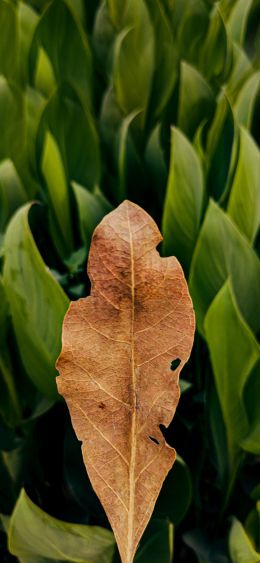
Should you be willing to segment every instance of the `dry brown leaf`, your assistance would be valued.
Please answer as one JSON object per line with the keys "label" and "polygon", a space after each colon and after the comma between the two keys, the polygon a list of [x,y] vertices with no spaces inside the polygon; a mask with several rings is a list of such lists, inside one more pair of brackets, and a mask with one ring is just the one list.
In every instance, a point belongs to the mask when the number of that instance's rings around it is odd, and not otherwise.
{"label": "dry brown leaf", "polygon": [[[138,206],[126,200],[119,207],[104,218],[94,232],[89,255],[88,272],[92,286],[91,296],[72,302],[64,320],[62,352],[56,364],[61,374],[57,379],[59,393],[63,395],[67,403],[78,439],[82,441],[83,458],[92,484],[106,512],[113,529],[123,563],[132,563],[140,539],[149,520],[164,480],[175,459],[175,450],[168,446],[158,425],[168,426],[172,419],[179,399],[179,373],[190,355],[194,334],[194,313],[186,282],[180,265],[175,257],[161,258],[155,248],[162,238],[156,225],[150,216]],[[175,371],[171,371],[171,361],[178,358],[182,361]]]}

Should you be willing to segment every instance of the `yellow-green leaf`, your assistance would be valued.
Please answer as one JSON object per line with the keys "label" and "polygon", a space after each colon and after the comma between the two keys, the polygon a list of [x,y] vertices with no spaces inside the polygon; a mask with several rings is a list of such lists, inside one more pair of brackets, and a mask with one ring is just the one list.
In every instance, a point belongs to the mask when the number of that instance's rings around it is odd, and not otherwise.
{"label": "yellow-green leaf", "polygon": [[201,164],[197,155],[194,149],[185,136],[177,128],[172,128],[171,141],[171,156],[169,176],[163,216],[163,233],[164,239],[163,246],[165,255],[175,254],[184,267],[186,271],[188,271],[199,229],[204,200],[204,182]]}
{"label": "yellow-green leaf", "polygon": [[245,234],[249,241],[253,242],[258,231],[260,223],[260,186],[259,182],[260,172],[260,153],[258,148],[251,136],[242,126],[240,129],[240,143],[238,160],[227,209],[228,213],[232,219],[237,225],[241,232]]}
{"label": "yellow-green leaf", "polygon": [[246,533],[241,523],[235,518],[233,518],[232,524],[229,536],[229,550],[231,558],[232,563],[260,563],[260,554],[256,552],[252,543]]}
{"label": "yellow-green leaf", "polygon": [[217,204],[211,200],[199,235],[192,262],[189,283],[195,309],[198,329],[204,335],[204,318],[210,304],[226,280],[230,276],[237,303],[242,314],[249,326],[256,332],[260,327],[260,263],[249,243],[229,217]]}
{"label": "yellow-green leaf", "polygon": [[5,258],[3,275],[17,342],[23,363],[28,375],[39,390],[51,398],[57,398],[55,379],[55,362],[60,349],[61,328],[64,315],[69,303],[68,299],[61,288],[45,265],[41,257],[34,241],[28,220],[30,205],[27,204],[17,211],[8,226],[5,239]]}
{"label": "yellow-green leaf", "polygon": [[230,281],[227,280],[210,306],[205,319],[205,333],[211,357],[217,391],[226,429],[230,470],[234,469],[240,454],[240,442],[246,435],[250,427],[243,396],[246,385],[251,372],[260,357],[260,349],[252,332],[242,317],[237,305]]}
{"label": "yellow-green leaf", "polygon": [[115,544],[113,535],[110,531],[97,526],[90,526],[66,522],[56,519],[45,512],[31,501],[23,488],[11,517],[8,530],[8,541],[10,553],[18,557],[20,561],[29,558],[37,557],[46,558],[50,561],[68,561],[72,563],[112,563],[114,548]]}

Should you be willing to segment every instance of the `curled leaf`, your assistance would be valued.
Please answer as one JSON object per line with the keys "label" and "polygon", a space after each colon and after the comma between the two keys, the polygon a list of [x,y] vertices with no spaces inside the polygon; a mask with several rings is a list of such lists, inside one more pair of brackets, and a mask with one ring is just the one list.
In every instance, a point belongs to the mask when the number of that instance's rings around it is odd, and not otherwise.
{"label": "curled leaf", "polygon": [[[114,211],[104,218],[94,232],[89,255],[88,271],[92,286],[91,296],[72,303],[66,315],[63,326],[63,349],[56,365],[61,374],[58,380],[58,390],[66,399],[77,436],[83,443],[83,457],[91,482],[105,509],[115,535],[123,563],[132,563],[137,546],[151,515],[163,482],[176,457],[175,450],[166,444],[159,425],[168,426],[172,419],[179,399],[179,373],[190,354],[194,333],[194,314],[186,282],[180,265],[175,257],[161,258],[155,249],[162,237],[152,218],[135,204],[125,201]],[[172,360],[179,360],[172,365]]]}

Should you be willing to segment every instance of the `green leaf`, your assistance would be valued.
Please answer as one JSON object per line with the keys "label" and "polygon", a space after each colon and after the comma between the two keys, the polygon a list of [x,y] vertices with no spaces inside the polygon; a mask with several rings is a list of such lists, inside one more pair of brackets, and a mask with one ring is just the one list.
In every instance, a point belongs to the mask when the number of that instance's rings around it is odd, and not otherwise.
{"label": "green leaf", "polygon": [[[21,363],[14,340],[9,305],[2,277],[0,275],[0,385],[1,389],[0,398],[0,414],[4,422],[11,428],[15,428],[32,420],[50,408],[51,404],[47,399],[41,396],[40,399],[35,389],[24,373],[23,367]],[[3,452],[3,460],[7,466],[5,454]]]}
{"label": "green leaf", "polygon": [[0,76],[0,119],[1,127],[0,150],[0,160],[7,158],[12,159],[17,169],[17,163],[21,164],[21,158],[24,150],[25,134],[24,107],[24,102],[22,94],[16,86],[9,84],[3,76]]}
{"label": "green leaf", "polygon": [[101,109],[100,120],[100,126],[102,138],[106,151],[106,157],[113,162],[115,169],[117,166],[117,145],[119,132],[121,127],[124,116],[122,112],[119,107],[115,97],[115,93],[113,88],[109,87],[104,96]]}
{"label": "green leaf", "polygon": [[149,106],[151,110],[153,121],[162,112],[168,102],[174,87],[177,77],[177,52],[172,33],[169,20],[166,12],[160,0],[147,0],[147,3],[151,18],[154,30],[155,46],[155,53],[154,51],[155,61],[153,79],[151,86],[151,90]]}
{"label": "green leaf", "polygon": [[[20,563],[51,563],[51,560],[44,557],[32,556],[33,557],[29,556],[24,557],[20,558]],[[61,560],[60,563],[63,563]]]}
{"label": "green leaf", "polygon": [[225,81],[230,71],[232,62],[232,54],[230,44],[225,25],[220,12],[217,7],[212,10],[210,17],[210,23],[205,41],[204,41],[201,54],[199,67],[204,76],[211,82],[213,86],[218,87]]}
{"label": "green leaf", "polygon": [[192,388],[192,383],[183,379],[182,378],[179,382],[181,393],[182,394],[183,394],[191,388]]}
{"label": "green leaf", "polygon": [[64,522],[49,515],[32,502],[23,489],[22,489],[11,518],[8,533],[9,550],[11,554],[15,555],[21,560],[29,560],[26,558],[45,558],[56,561],[65,561],[81,563],[111,563],[114,550],[114,541],[113,534],[109,531],[96,526],[89,526]]}
{"label": "green leaf", "polygon": [[121,27],[123,18],[124,18],[125,12],[126,7],[122,7],[122,5],[121,0],[107,0],[110,16],[111,19],[115,28],[119,28]]}
{"label": "green leaf", "polygon": [[250,242],[253,242],[258,231],[260,223],[260,192],[259,187],[260,165],[260,152],[249,133],[242,126],[240,129],[240,143],[238,161],[227,209],[228,213],[232,219],[237,225],[240,231],[246,235]]}
{"label": "green leaf", "polygon": [[35,198],[36,194],[38,195],[39,187],[39,174],[37,169],[36,152],[36,146],[37,133],[42,112],[45,103],[45,99],[40,92],[37,91],[29,87],[26,89],[25,102],[26,132],[25,141],[25,156],[22,168],[21,167],[22,178],[28,197],[31,199]]}
{"label": "green leaf", "polygon": [[85,21],[86,17],[85,11],[86,9],[84,0],[67,0],[67,3],[71,10],[74,14],[76,18],[79,21],[84,25],[85,25]]}
{"label": "green leaf", "polygon": [[[248,78],[251,74],[253,69],[251,63],[244,50],[235,43],[233,46],[233,64],[232,71],[229,76],[225,91],[229,100],[233,103],[236,99],[241,89],[244,83]],[[234,111],[236,109],[233,107]]]}
{"label": "green leaf", "polygon": [[20,398],[17,392],[9,351],[8,342],[8,335],[10,327],[9,307],[6,295],[4,284],[1,275],[0,277],[0,380],[1,384],[0,405],[0,413],[6,423],[7,424],[12,427],[16,426],[21,420],[22,413],[21,410]]}
{"label": "green leaf", "polygon": [[15,79],[17,69],[18,47],[18,30],[17,11],[14,5],[9,2],[2,0],[0,3],[0,27],[1,31],[0,54],[0,74],[4,75],[9,79]]}
{"label": "green leaf", "polygon": [[228,216],[216,203],[211,200],[202,226],[192,260],[189,284],[196,314],[197,326],[201,334],[204,335],[204,318],[210,304],[226,280],[230,276],[237,303],[242,314],[249,326],[256,332],[260,327],[259,295],[260,291],[260,266],[256,255],[246,239],[240,232]]}
{"label": "green leaf", "polygon": [[44,144],[41,165],[42,173],[46,184],[47,196],[51,211],[50,219],[51,225],[51,230],[54,237],[54,241],[61,255],[65,256],[71,253],[73,249],[73,237],[69,189],[59,148],[55,139],[51,133],[47,131]]}
{"label": "green leaf", "polygon": [[209,559],[211,548],[210,543],[205,533],[199,529],[195,528],[184,533],[183,538],[185,543],[195,552],[198,559],[199,563],[214,563]]}
{"label": "green leaf", "polygon": [[144,535],[142,543],[139,548],[134,559],[134,563],[159,563],[171,563],[173,556],[173,525],[166,520],[152,519]]}
{"label": "green leaf", "polygon": [[150,92],[154,68],[154,37],[153,30],[148,11],[144,0],[130,0],[124,22],[125,27],[116,39],[114,65],[113,82],[117,100],[119,105],[126,115],[130,114],[133,111],[138,109],[143,111],[140,122],[144,123]]}
{"label": "green leaf", "polygon": [[129,166],[129,161],[131,157],[131,149],[133,149],[133,144],[130,130],[131,126],[139,116],[141,112],[137,110],[124,118],[118,133],[118,181],[115,188],[115,193],[118,202],[122,202],[127,196],[127,183],[129,175],[129,168],[131,169],[131,165]]}
{"label": "green leaf", "polygon": [[227,438],[225,425],[216,388],[213,374],[210,369],[208,375],[206,389],[206,413],[209,430],[210,443],[213,447],[214,458],[214,464],[216,468],[218,477],[217,484],[221,490],[227,490],[229,479],[229,470],[227,454]]}
{"label": "green leaf", "polygon": [[44,111],[39,125],[37,137],[37,153],[40,158],[42,152],[46,133],[49,130],[56,140],[64,164],[67,182],[75,181],[83,185],[92,190],[100,181],[101,168],[99,142],[95,126],[94,121],[87,107],[81,100],[72,87],[67,84],[58,88],[47,104]]}
{"label": "green leaf", "polygon": [[237,0],[234,4],[234,6],[229,17],[227,24],[227,29],[230,35],[235,42],[242,46],[243,45],[246,32],[246,28],[247,22],[252,4],[253,4],[253,0]]}
{"label": "green leaf", "polygon": [[111,20],[112,15],[109,12],[109,1],[104,1],[100,3],[100,4],[96,12],[94,25],[93,32],[93,45],[97,62],[104,77],[107,78],[107,73],[111,74],[112,60],[112,51],[115,38],[115,28]]}
{"label": "green leaf", "polygon": [[3,276],[16,336],[22,360],[28,375],[39,390],[51,398],[57,398],[55,379],[56,372],[55,363],[59,353],[61,344],[61,329],[63,318],[69,303],[66,296],[45,265],[34,242],[28,221],[29,205],[24,205],[14,216],[8,226],[5,239],[5,259]]}
{"label": "green leaf", "polygon": [[255,551],[254,547],[246,533],[241,523],[235,518],[233,518],[232,524],[229,536],[229,550],[232,563],[260,563],[260,554]]}
{"label": "green leaf", "polygon": [[10,519],[10,517],[3,514],[0,514],[0,521],[3,529],[6,533],[8,530]]}
{"label": "green leaf", "polygon": [[18,74],[17,78],[21,84],[28,84],[29,78],[29,68],[28,59],[32,40],[38,20],[38,13],[30,6],[23,2],[19,2],[16,7],[17,11],[18,23],[19,48],[18,52],[19,58],[18,70]]}
{"label": "green leaf", "polygon": [[[6,325],[7,320],[9,312],[9,307],[8,302],[6,296],[3,280],[1,274],[0,276],[0,301],[1,305],[0,310],[0,341],[3,341],[6,337],[7,330]],[[3,349],[1,346],[1,353]]]}
{"label": "green leaf", "polygon": [[[78,93],[91,107],[92,91],[92,67],[91,54],[86,35],[74,15],[64,0],[55,0],[49,4],[40,19],[36,28],[32,42],[31,49],[31,75],[35,76],[37,62],[39,49],[42,48],[53,67],[53,71],[58,84],[65,82],[71,83]],[[57,35],[59,39],[57,42]]]}
{"label": "green leaf", "polygon": [[252,125],[253,118],[255,106],[260,94],[260,71],[259,71],[252,74],[245,83],[241,89],[238,96],[234,107],[234,111],[239,123],[245,127],[250,130]]}
{"label": "green leaf", "polygon": [[249,55],[253,65],[257,69],[259,69],[259,57],[260,53],[259,34],[259,0],[253,0],[249,16],[247,21],[245,39],[244,44],[245,48]]}
{"label": "green leaf", "polygon": [[185,60],[197,67],[198,66],[209,24],[208,10],[203,0],[196,0],[194,3],[189,0],[175,0],[172,7],[173,12],[172,17],[173,36],[176,36],[180,60],[184,59]]}
{"label": "green leaf", "polygon": [[73,182],[72,186],[77,204],[78,208],[80,231],[82,243],[89,246],[94,229],[104,216],[112,210],[112,207],[98,188],[95,189],[93,194],[75,182]]}
{"label": "green leaf", "polygon": [[[249,433],[243,440],[242,439],[240,444],[243,449],[247,452],[249,452],[256,455],[260,455],[260,438],[259,440],[260,432],[260,423],[259,419],[252,429],[250,429]],[[260,375],[258,372],[258,376]]]}
{"label": "green leaf", "polygon": [[2,75],[0,78],[0,121],[2,126],[0,144],[0,160],[5,159],[11,159],[23,184],[25,190],[29,197],[34,197],[38,184],[35,189],[36,178],[33,178],[32,172],[35,166],[35,137],[34,130],[35,122],[38,123],[39,113],[41,110],[41,101],[29,87],[25,94],[13,84],[9,84]]}
{"label": "green leaf", "polygon": [[226,551],[225,546],[221,545],[222,542],[214,541],[216,542],[211,543],[205,532],[197,528],[188,531],[183,534],[183,539],[186,544],[195,552],[197,559],[199,563],[230,563],[230,562],[226,555]]}
{"label": "green leaf", "polygon": [[172,128],[170,169],[163,216],[163,233],[164,239],[163,248],[166,255],[175,254],[180,261],[187,272],[188,271],[199,229],[204,200],[204,183],[201,165],[198,157],[193,147],[182,133],[177,128]]}
{"label": "green leaf", "polygon": [[189,468],[183,459],[178,454],[173,467],[168,474],[165,480],[161,491],[156,503],[154,511],[154,516],[160,518],[165,518],[170,521],[176,526],[182,521],[192,501],[192,483]]}
{"label": "green leaf", "polygon": [[222,16],[225,22],[227,21],[230,14],[234,5],[234,0],[221,0],[220,3],[219,9],[220,9]]}
{"label": "green leaf", "polygon": [[[250,497],[254,500],[259,504],[258,501],[260,501],[260,483],[257,485],[256,485],[250,493]],[[259,509],[260,511],[260,506]]]}
{"label": "green leaf", "polygon": [[52,94],[56,87],[56,82],[54,73],[52,65],[50,60],[48,56],[43,47],[39,47],[36,63],[35,70],[34,84],[36,89],[40,91],[44,96],[48,97]]}
{"label": "green leaf", "polygon": [[247,414],[250,425],[249,431],[245,438],[241,442],[240,444],[243,449],[256,455],[260,455],[260,412],[259,408],[260,380],[260,361],[255,366],[251,373],[246,386],[244,394],[244,401]]}
{"label": "green leaf", "polygon": [[202,121],[197,130],[192,143],[201,163],[203,171],[205,177],[205,172],[207,168],[207,164],[205,156],[205,133],[207,129],[207,121]]}
{"label": "green leaf", "polygon": [[181,68],[179,94],[177,125],[190,139],[193,139],[195,132],[202,121],[210,118],[213,114],[215,103],[213,94],[211,88],[200,73],[196,69],[183,61],[181,63]]}
{"label": "green leaf", "polygon": [[246,384],[252,369],[260,357],[260,349],[253,334],[243,319],[237,306],[231,285],[228,279],[209,307],[205,320],[205,333],[213,367],[216,387],[226,428],[229,462],[231,472],[236,466],[240,443],[249,431],[249,423],[243,397]]}
{"label": "green leaf", "polygon": [[[15,492],[16,499],[22,485],[24,479],[26,471],[28,471],[28,457],[32,456],[31,455],[30,448],[34,445],[31,440],[29,447],[26,438],[25,440],[21,439],[19,446],[12,449],[6,451],[2,451],[2,458],[3,462],[12,482],[13,488]],[[34,463],[36,469],[38,460],[34,459]]]}
{"label": "green leaf", "polygon": [[168,173],[165,156],[161,140],[161,128],[159,123],[154,129],[148,139],[145,151],[145,162],[149,177],[149,185],[152,192],[152,197],[154,204],[162,206],[164,200],[167,182],[167,177]]}
{"label": "green leaf", "polygon": [[12,161],[8,159],[4,159],[0,164],[0,232],[4,230],[7,222],[15,210],[20,206],[26,202],[27,198],[25,191]]}
{"label": "green leaf", "polygon": [[245,522],[245,528],[246,532],[251,540],[251,541],[257,550],[258,551],[260,551],[260,502],[258,501],[255,508],[249,512]]}
{"label": "green leaf", "polygon": [[226,97],[220,97],[216,110],[214,118],[208,132],[206,148],[207,178],[208,191],[215,200],[222,200],[225,196],[228,186],[228,181],[232,172],[232,149],[236,150],[235,141],[235,126],[233,112],[229,102]]}

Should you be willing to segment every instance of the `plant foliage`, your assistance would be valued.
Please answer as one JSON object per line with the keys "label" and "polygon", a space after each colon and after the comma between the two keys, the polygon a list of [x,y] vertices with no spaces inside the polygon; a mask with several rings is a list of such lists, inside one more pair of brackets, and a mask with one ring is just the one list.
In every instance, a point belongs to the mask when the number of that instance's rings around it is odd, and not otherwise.
{"label": "plant foliage", "polygon": [[63,560],[97,563],[119,561],[107,520],[85,473],[79,444],[72,430],[69,415],[55,385],[55,361],[59,353],[62,321],[70,301],[89,295],[86,264],[92,231],[105,214],[128,197],[151,213],[164,235],[161,254],[178,256],[188,280],[196,314],[197,332],[191,359],[182,372],[180,407],[165,437],[176,448],[179,456],[164,484],[149,525],[136,554],[135,563],[199,561],[205,563],[252,563],[259,560],[259,515],[260,391],[258,335],[260,318],[259,306],[260,270],[258,257],[260,209],[259,180],[260,175],[259,136],[260,93],[259,0],[125,0],[25,0],[1,0],[0,5],[0,262],[0,509],[1,515],[0,558],[11,562],[14,556],[23,563],[44,563]]}

